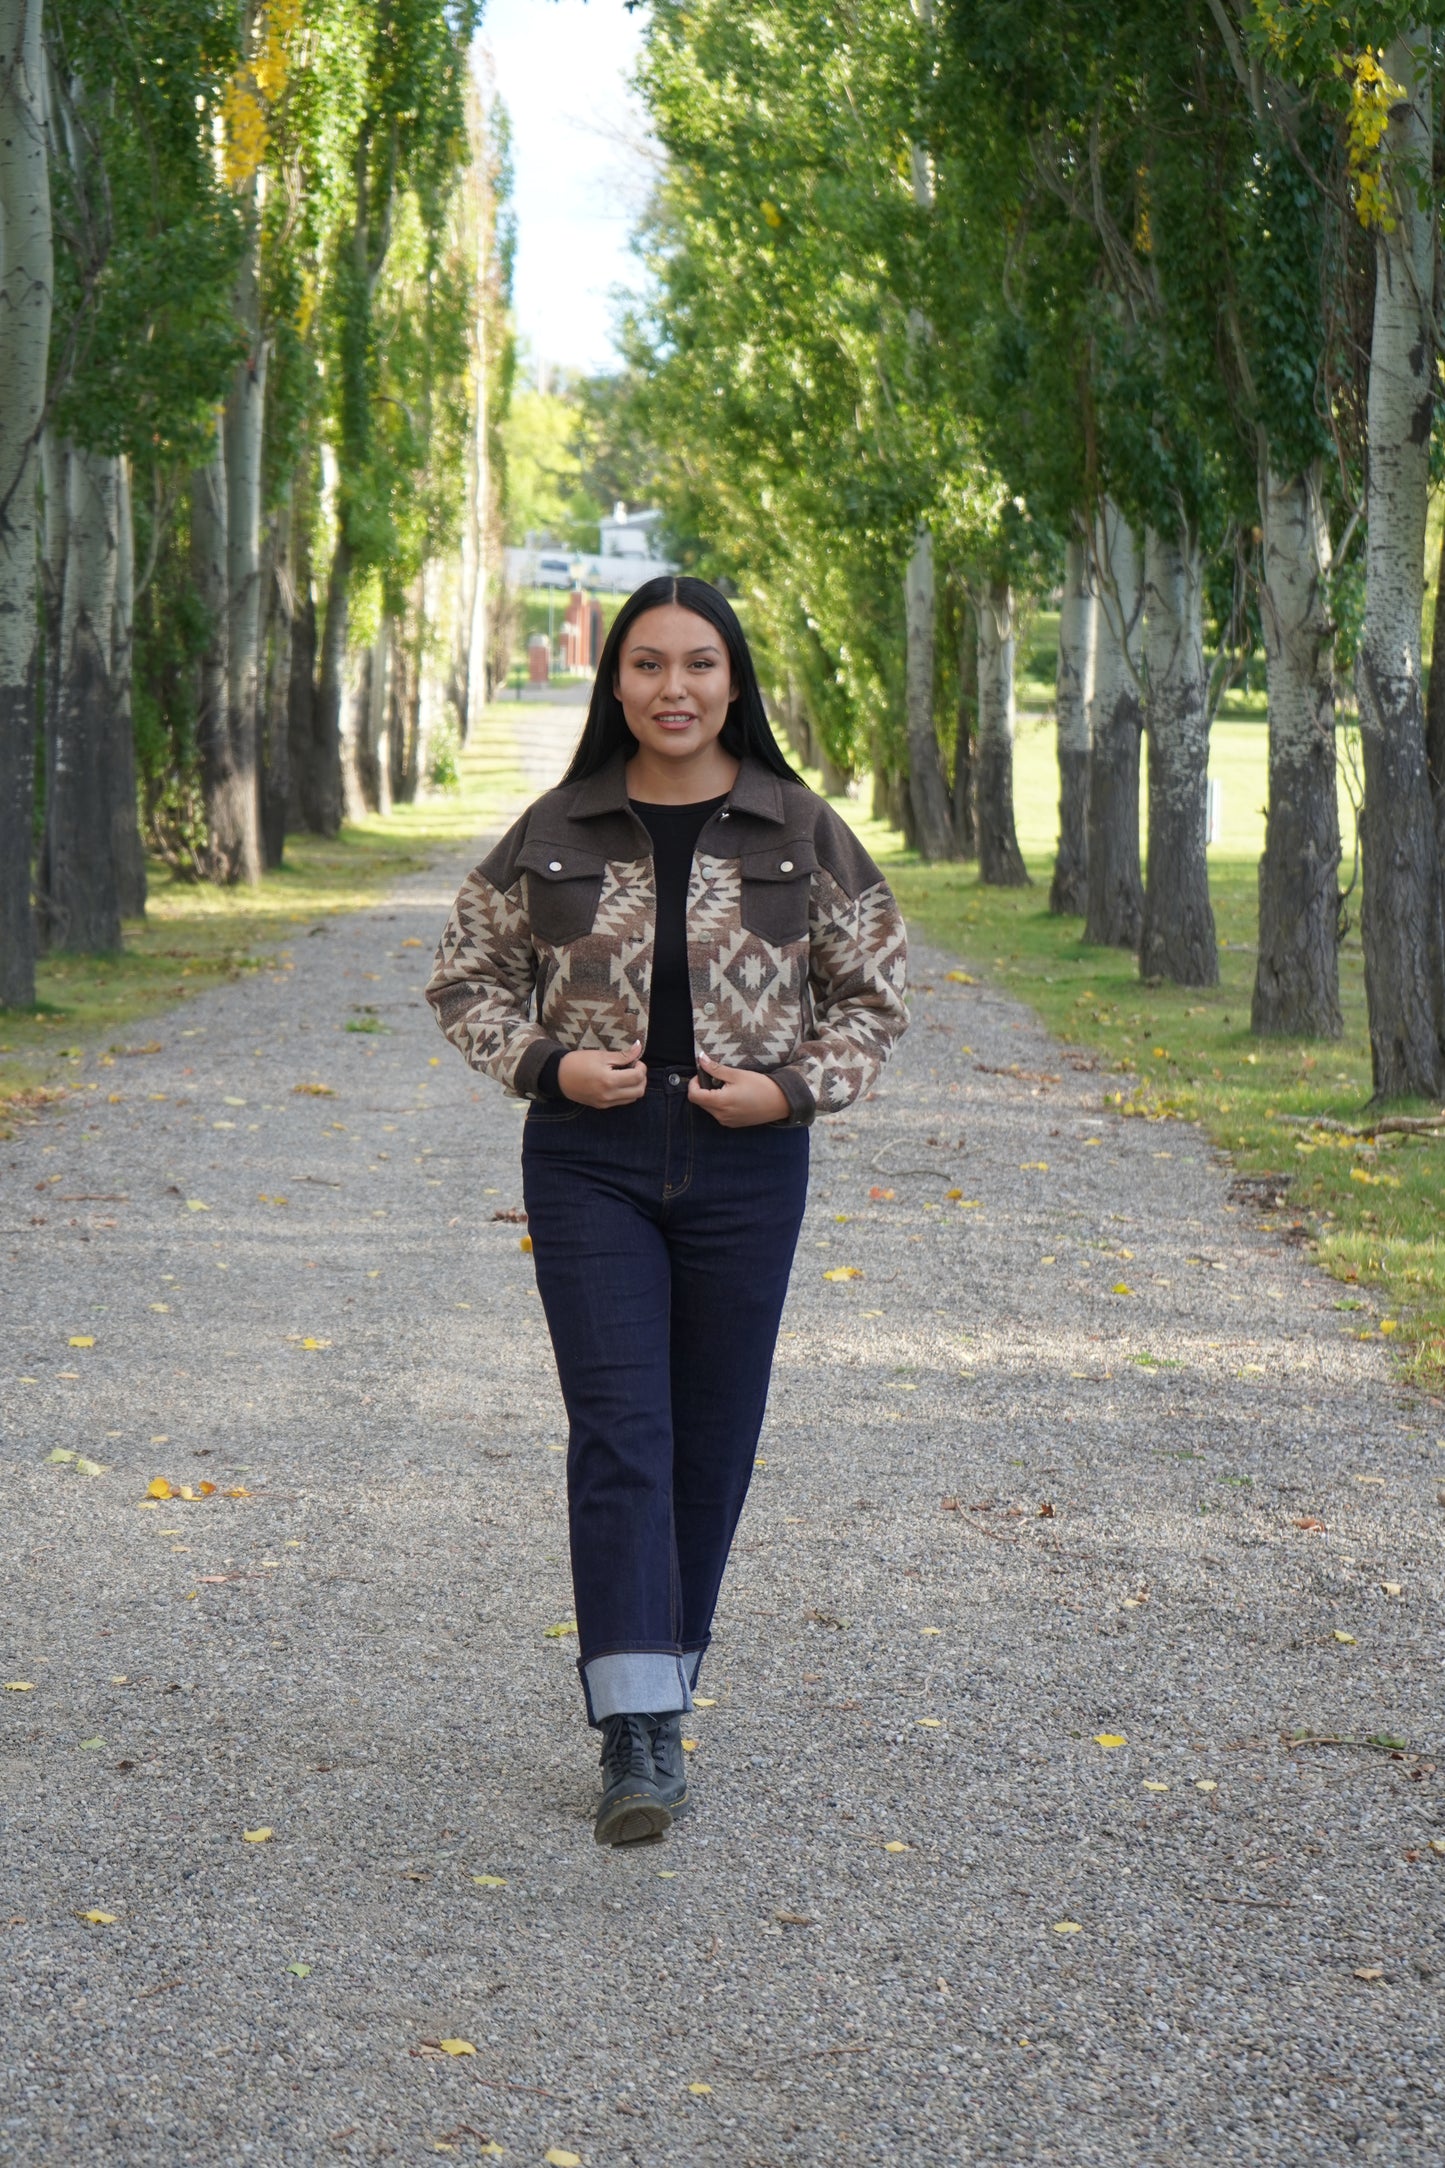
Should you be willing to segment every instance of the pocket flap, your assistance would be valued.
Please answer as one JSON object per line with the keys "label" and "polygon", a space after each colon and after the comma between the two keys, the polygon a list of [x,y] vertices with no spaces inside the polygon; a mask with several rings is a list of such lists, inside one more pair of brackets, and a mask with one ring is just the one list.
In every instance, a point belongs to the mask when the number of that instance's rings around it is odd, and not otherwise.
{"label": "pocket flap", "polygon": [[748,881],[795,881],[810,875],[818,869],[818,860],[811,838],[778,841],[763,849],[747,850],[740,855],[741,876]]}
{"label": "pocket flap", "polygon": [[550,843],[540,839],[528,838],[517,853],[516,866],[549,881],[595,879],[603,874],[607,863],[605,855],[594,850],[579,849],[570,843]]}

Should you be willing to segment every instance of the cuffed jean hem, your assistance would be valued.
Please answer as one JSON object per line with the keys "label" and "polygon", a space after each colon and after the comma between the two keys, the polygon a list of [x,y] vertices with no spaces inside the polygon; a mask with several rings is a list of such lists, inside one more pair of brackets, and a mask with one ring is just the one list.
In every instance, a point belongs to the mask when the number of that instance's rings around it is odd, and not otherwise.
{"label": "cuffed jean hem", "polygon": [[688,1711],[692,1706],[691,1685],[702,1652],[681,1655],[652,1652],[617,1652],[578,1665],[590,1724],[596,1729],[610,1716],[626,1713],[663,1714]]}

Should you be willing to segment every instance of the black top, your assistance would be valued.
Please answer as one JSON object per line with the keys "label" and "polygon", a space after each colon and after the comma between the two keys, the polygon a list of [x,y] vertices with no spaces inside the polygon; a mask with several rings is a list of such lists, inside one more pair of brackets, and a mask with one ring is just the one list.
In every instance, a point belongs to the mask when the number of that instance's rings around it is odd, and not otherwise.
{"label": "black top", "polygon": [[[690,1068],[695,1065],[691,992],[686,939],[687,897],[697,840],[706,821],[726,802],[727,793],[704,802],[663,806],[631,800],[632,809],[647,829],[652,842],[656,896],[656,920],[649,1009],[649,1026],[643,1059],[650,1065],[672,1065]],[[542,1097],[564,1098],[557,1077],[562,1055],[553,1055],[541,1070],[537,1086]]]}

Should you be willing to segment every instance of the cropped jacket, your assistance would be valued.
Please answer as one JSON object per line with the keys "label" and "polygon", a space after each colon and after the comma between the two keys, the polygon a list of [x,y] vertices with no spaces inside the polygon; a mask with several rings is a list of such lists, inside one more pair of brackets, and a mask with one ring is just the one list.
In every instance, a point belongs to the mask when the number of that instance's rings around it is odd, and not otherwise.
{"label": "cropped jacket", "polygon": [[[766,1072],[780,1085],[794,1126],[847,1106],[869,1088],[906,1025],[906,936],[898,906],[883,877],[845,823],[811,790],[745,758],[726,802],[705,822],[696,847],[687,897],[686,935],[696,1049],[723,1065]],[[651,837],[629,804],[621,754],[594,776],[549,790],[529,808],[464,882],[441,939],[427,993],[444,1033],[470,1063],[521,1096],[536,1096],[541,1073],[554,1051],[599,1048],[620,1054],[647,1038],[656,902]]]}

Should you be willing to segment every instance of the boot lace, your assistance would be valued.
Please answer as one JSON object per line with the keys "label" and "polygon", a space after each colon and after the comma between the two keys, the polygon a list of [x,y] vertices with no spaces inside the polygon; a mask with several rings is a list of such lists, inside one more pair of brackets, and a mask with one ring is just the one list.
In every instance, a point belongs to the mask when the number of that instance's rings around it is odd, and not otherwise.
{"label": "boot lace", "polygon": [[650,1778],[653,1773],[650,1724],[646,1716],[631,1714],[615,1715],[606,1720],[601,1760],[610,1784],[624,1778]]}

